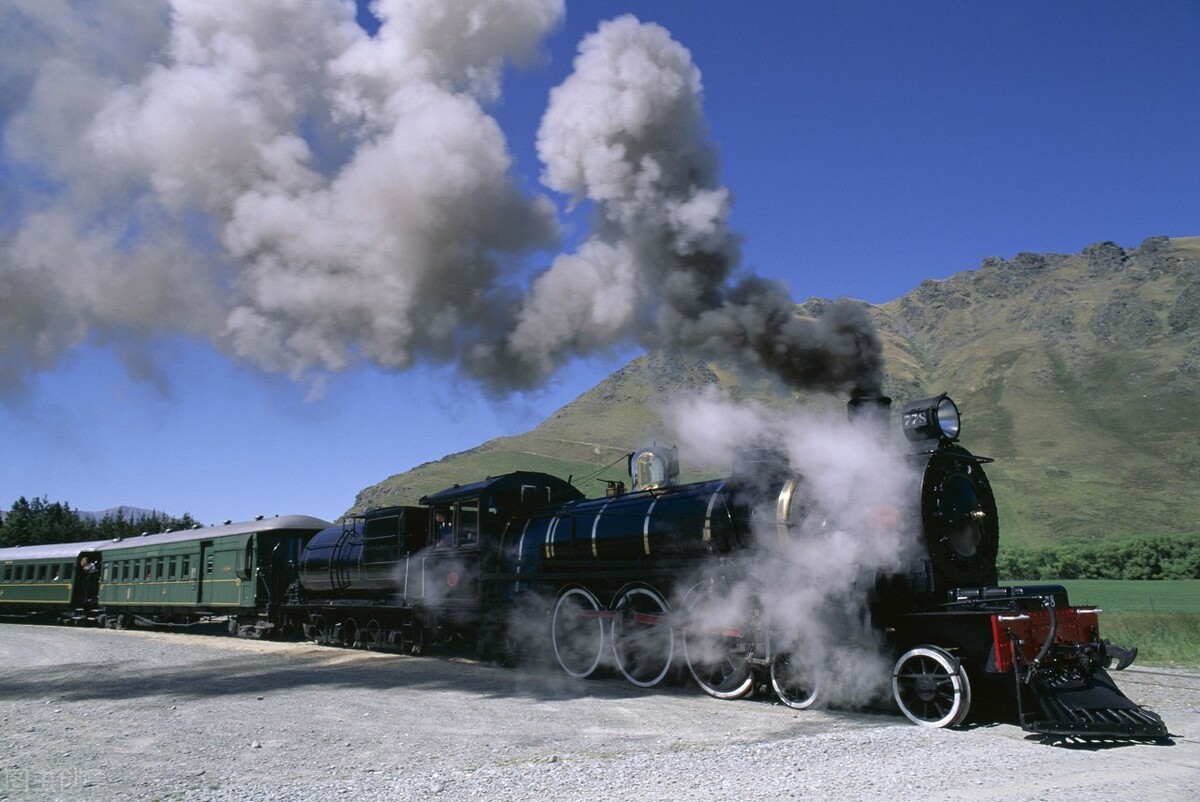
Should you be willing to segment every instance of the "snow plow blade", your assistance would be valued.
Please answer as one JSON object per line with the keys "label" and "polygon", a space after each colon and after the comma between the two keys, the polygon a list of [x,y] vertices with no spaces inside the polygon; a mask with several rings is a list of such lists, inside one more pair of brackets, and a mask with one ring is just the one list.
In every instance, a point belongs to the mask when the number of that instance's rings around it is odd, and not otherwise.
{"label": "snow plow blade", "polygon": [[1122,694],[1106,671],[1097,667],[1085,674],[1075,671],[1058,674],[1040,672],[1028,683],[1042,710],[1042,715],[1022,712],[1021,725],[1024,730],[1042,735],[1094,739],[1156,740],[1168,737],[1166,725],[1157,714],[1138,705]]}

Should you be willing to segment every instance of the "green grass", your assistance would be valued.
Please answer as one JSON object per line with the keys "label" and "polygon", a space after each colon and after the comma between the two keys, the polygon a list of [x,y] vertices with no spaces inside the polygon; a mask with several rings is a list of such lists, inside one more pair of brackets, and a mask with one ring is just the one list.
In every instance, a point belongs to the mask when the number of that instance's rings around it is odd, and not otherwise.
{"label": "green grass", "polygon": [[1054,583],[1063,585],[1067,590],[1073,604],[1096,605],[1108,613],[1179,613],[1200,616],[1200,581],[1182,580],[1159,581],[1155,580],[1062,580]]}
{"label": "green grass", "polygon": [[1115,644],[1139,648],[1138,665],[1149,665],[1200,668],[1200,581],[1065,580],[1057,583],[1066,586],[1072,605],[1096,605],[1102,609],[1100,624],[1102,636]]}
{"label": "green grass", "polygon": [[1103,614],[1101,618],[1101,629],[1102,637],[1117,645],[1139,648],[1138,666],[1164,666],[1200,669],[1200,615],[1184,613],[1154,613],[1138,612]]}

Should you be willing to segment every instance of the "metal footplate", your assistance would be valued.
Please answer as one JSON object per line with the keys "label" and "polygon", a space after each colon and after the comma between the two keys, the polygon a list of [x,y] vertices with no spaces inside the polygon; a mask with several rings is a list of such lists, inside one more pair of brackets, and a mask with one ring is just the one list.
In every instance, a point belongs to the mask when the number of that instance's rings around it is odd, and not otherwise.
{"label": "metal footplate", "polygon": [[1070,666],[1053,671],[1043,669],[1034,672],[1027,683],[1042,709],[1042,715],[1021,711],[1021,725],[1024,730],[1044,735],[1085,738],[1107,738],[1141,740],[1165,739],[1168,735],[1167,726],[1157,714],[1138,705],[1122,694],[1106,671],[1096,665],[1085,670]]}

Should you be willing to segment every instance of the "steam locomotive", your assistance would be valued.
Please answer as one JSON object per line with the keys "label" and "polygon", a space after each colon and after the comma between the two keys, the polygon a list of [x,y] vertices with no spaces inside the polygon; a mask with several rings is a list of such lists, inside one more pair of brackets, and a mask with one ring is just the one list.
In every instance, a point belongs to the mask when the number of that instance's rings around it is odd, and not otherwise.
{"label": "steam locomotive", "polygon": [[[819,595],[806,607],[787,592],[805,587],[788,558],[839,527],[810,510],[810,478],[794,473],[778,449],[763,446],[738,455],[729,478],[681,484],[675,450],[651,446],[629,455],[630,488],[613,481],[605,497],[589,500],[567,480],[523,470],[444,490],[421,499],[420,506],[386,507],[333,524],[301,516],[139,538],[134,542],[81,544],[1,550],[0,611],[54,611],[66,620],[124,626],[133,623],[185,623],[223,615],[236,635],[271,636],[293,628],[319,643],[419,653],[431,643],[457,643],[509,662],[525,651],[550,653],[563,672],[578,679],[609,672],[648,689],[684,671],[710,696],[732,700],[769,687],[782,703],[800,710],[838,697],[829,693],[832,654],[818,654],[799,618],[867,635],[857,646],[874,657],[874,676],[909,720],[926,727],[960,725],[980,690],[1012,699],[1024,730],[1054,737],[1156,739],[1168,735],[1162,719],[1122,695],[1105,669],[1124,669],[1137,654],[1100,639],[1097,610],[1070,606],[1065,589],[1056,585],[1000,587],[995,569],[999,534],[994,497],[980,458],[959,445],[960,417],[954,401],[944,395],[905,404],[900,417],[916,479],[920,543],[885,570],[836,588],[837,608]],[[870,427],[887,423],[891,401],[883,397],[851,400],[851,417]],[[43,583],[56,560],[66,576],[69,560],[98,569]],[[899,526],[905,511],[886,510],[875,526],[885,531]]]}

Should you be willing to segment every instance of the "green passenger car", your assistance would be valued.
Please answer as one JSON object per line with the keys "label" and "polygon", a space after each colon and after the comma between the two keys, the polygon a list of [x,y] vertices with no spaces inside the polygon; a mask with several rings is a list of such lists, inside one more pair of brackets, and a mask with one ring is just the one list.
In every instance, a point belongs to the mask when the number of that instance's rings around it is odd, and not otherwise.
{"label": "green passenger car", "polygon": [[231,631],[260,636],[270,634],[279,623],[278,616],[292,571],[306,542],[317,532],[332,525],[316,517],[292,515],[212,527],[142,536],[104,544],[100,549],[102,560],[98,605],[100,623],[120,627],[136,622],[146,624],[189,624],[216,617],[228,617]]}
{"label": "green passenger car", "polygon": [[99,587],[99,551],[108,541],[13,547],[0,549],[0,616],[23,616],[54,613],[65,619],[84,619],[95,606]]}

